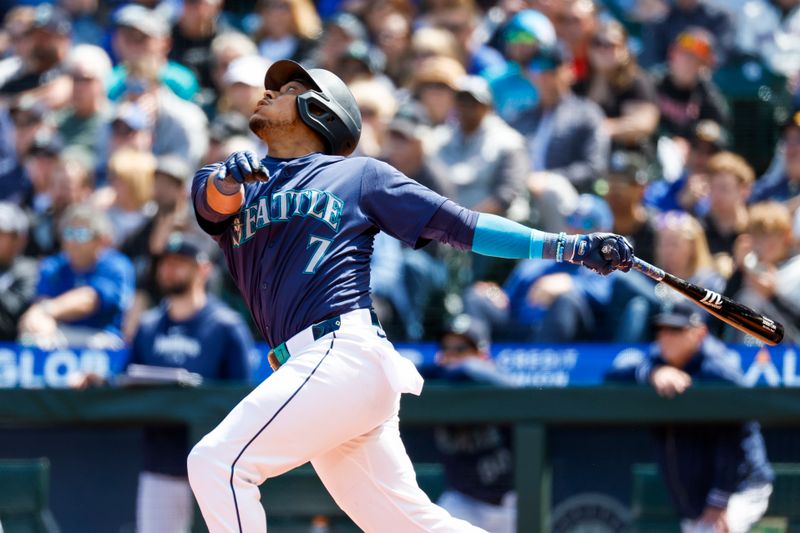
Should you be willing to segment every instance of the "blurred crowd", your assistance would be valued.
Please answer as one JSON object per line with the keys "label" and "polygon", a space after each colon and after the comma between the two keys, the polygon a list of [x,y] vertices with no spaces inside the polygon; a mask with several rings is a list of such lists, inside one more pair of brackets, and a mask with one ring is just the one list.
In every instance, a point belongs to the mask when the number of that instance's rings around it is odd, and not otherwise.
{"label": "blurred crowd", "polygon": [[[248,129],[248,118],[263,91],[263,76],[271,62],[285,57],[334,71],[350,84],[365,123],[356,155],[383,159],[414,179],[469,208],[505,216],[543,230],[575,232],[612,231],[629,237],[639,256],[680,277],[736,299],[785,323],[788,343],[800,339],[800,260],[796,257],[800,235],[800,0],[265,0],[28,1],[0,2],[0,339],[51,345],[117,346],[134,339],[144,313],[178,290],[168,274],[158,274],[158,264],[172,239],[195,238],[212,265],[207,275],[209,294],[248,317],[212,241],[198,229],[188,197],[188,184],[196,168],[238,150],[269,151]],[[641,342],[652,340],[652,320],[670,293],[635,272],[601,277],[566,263],[496,260],[431,246],[417,252],[382,234],[376,240],[372,282],[376,308],[394,340],[434,339],[440,334],[447,318],[466,313],[490,327],[492,339],[540,342],[612,341]],[[742,334],[718,322],[708,327],[727,342],[747,342]],[[753,128],[770,153],[757,153],[740,132]],[[755,84],[750,107],[739,106],[744,90]]]}

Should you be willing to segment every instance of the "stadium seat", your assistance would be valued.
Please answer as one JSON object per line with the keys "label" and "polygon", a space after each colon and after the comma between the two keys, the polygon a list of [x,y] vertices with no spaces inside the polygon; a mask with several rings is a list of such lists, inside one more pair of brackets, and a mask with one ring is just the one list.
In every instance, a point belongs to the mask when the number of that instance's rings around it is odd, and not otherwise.
{"label": "stadium seat", "polygon": [[[633,531],[643,533],[679,533],[679,520],[673,509],[667,489],[655,464],[636,464],[632,466],[633,482],[632,512],[633,518]],[[773,465],[776,477],[768,511],[763,519],[754,526],[751,533],[800,533],[800,507],[797,503],[800,499],[800,464],[786,464],[778,463]]]}
{"label": "stadium seat", "polygon": [[[335,503],[326,490],[310,465],[305,465],[276,478],[267,480],[261,487],[262,501],[267,513],[269,533],[308,533],[311,520],[316,517],[323,517],[330,521],[330,533],[355,533],[362,531],[352,523]],[[444,480],[441,464],[415,464],[417,479],[420,486],[432,500],[436,500],[444,490]]]}
{"label": "stadium seat", "polygon": [[54,533],[60,531],[49,508],[49,486],[50,464],[46,458],[30,459],[0,460],[0,522],[3,528],[3,533]]}

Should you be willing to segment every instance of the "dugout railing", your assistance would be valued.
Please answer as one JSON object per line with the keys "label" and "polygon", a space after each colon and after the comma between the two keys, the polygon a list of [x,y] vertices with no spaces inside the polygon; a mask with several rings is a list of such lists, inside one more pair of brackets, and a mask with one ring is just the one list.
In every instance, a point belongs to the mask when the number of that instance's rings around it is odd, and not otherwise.
{"label": "dugout railing", "polygon": [[[658,397],[650,388],[634,386],[610,386],[549,389],[501,389],[485,386],[450,386],[431,384],[426,386],[421,397],[404,396],[401,411],[402,427],[433,426],[438,424],[475,423],[491,422],[508,424],[514,427],[516,483],[519,499],[518,532],[548,532],[551,480],[548,459],[548,430],[562,426],[596,428],[611,426],[643,426],[671,422],[704,424],[759,419],[765,426],[800,427],[800,388],[768,388],[694,387],[679,397],[669,400]],[[199,388],[100,388],[83,391],[56,389],[0,389],[0,424],[4,427],[114,427],[150,424],[187,424],[191,441],[196,441],[217,424],[250,389],[236,386],[207,385]],[[204,531],[199,523],[194,530]]]}

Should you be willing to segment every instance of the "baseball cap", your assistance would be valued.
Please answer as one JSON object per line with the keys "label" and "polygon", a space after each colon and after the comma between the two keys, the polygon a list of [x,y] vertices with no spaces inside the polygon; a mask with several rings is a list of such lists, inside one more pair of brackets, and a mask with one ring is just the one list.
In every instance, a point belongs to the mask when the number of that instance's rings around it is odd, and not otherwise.
{"label": "baseball cap", "polygon": [[556,41],[556,35],[555,30],[551,22],[545,15],[538,11],[531,9],[526,9],[518,12],[511,18],[503,31],[503,38],[506,43],[513,44],[537,44],[541,46],[548,47],[555,45]]}
{"label": "baseball cap", "polygon": [[0,202],[0,232],[7,233],[15,233],[19,235],[26,234],[29,227],[28,218],[24,211],[14,203],[8,202]]}
{"label": "baseball cap", "polygon": [[485,351],[489,349],[490,341],[490,337],[489,328],[485,321],[478,319],[467,314],[462,314],[453,318],[445,327],[440,338],[450,334],[453,335],[458,335],[466,339],[478,350]]}
{"label": "baseball cap", "polygon": [[169,24],[158,12],[136,4],[129,4],[119,10],[113,19],[117,27],[129,27],[137,30],[152,38],[158,38],[167,37],[170,33],[170,28]]}
{"label": "baseball cap", "polygon": [[41,155],[53,157],[60,155],[64,147],[61,138],[57,133],[45,130],[36,133],[28,149],[27,154],[29,156],[37,156]]}
{"label": "baseball cap", "polygon": [[454,91],[458,89],[457,83],[459,79],[466,75],[466,71],[460,62],[452,58],[444,56],[435,56],[424,59],[420,64],[413,76],[411,83],[412,90],[415,91],[423,84],[441,84],[445,85]]}
{"label": "baseball cap", "polygon": [[645,157],[641,154],[634,151],[616,150],[611,153],[609,161],[608,170],[609,175],[619,178],[623,178],[630,183],[635,183],[641,185],[646,185],[650,178],[649,165]]}
{"label": "baseball cap", "polygon": [[232,85],[236,83],[240,83],[252,87],[262,87],[264,79],[264,74],[270,66],[270,61],[258,55],[246,55],[238,58],[232,61],[227,68],[223,77],[223,82],[227,85]]}
{"label": "baseball cap", "polygon": [[69,15],[60,7],[50,4],[40,4],[35,8],[30,27],[31,30],[38,29],[42,29],[63,35],[67,35],[71,34],[72,28]]}
{"label": "baseball cap", "polygon": [[578,198],[577,204],[573,212],[567,216],[565,221],[567,225],[573,228],[579,229],[584,232],[610,232],[613,228],[613,215],[606,201],[595,195],[591,194],[581,194]]}
{"label": "baseball cap", "polygon": [[653,324],[656,328],[662,327],[679,328],[685,328],[702,325],[704,324],[703,316],[699,309],[694,305],[688,302],[671,302],[665,305],[658,314],[654,317]]}
{"label": "baseball cap", "polygon": [[382,72],[385,66],[385,57],[380,50],[371,46],[366,41],[356,40],[349,44],[342,56],[340,60],[353,60],[362,63],[371,74]]}
{"label": "baseball cap", "polygon": [[466,94],[470,96],[479,103],[490,107],[493,103],[492,95],[487,81],[479,76],[469,75],[459,78],[456,84],[457,90],[457,94]]}
{"label": "baseball cap", "polygon": [[178,181],[183,182],[187,180],[192,175],[192,170],[188,162],[179,156],[173,155],[165,155],[157,158],[156,167],[155,172],[161,174],[171,177]]}
{"label": "baseball cap", "polygon": [[197,262],[204,262],[209,260],[208,255],[204,247],[196,238],[184,233],[175,232],[170,235],[164,250],[161,256],[170,255],[176,255],[189,258]]}
{"label": "baseball cap", "polygon": [[701,28],[692,28],[686,30],[678,35],[675,39],[673,46],[686,52],[694,56],[707,65],[713,64],[714,60],[714,39],[711,33]]}
{"label": "baseball cap", "polygon": [[130,103],[123,103],[118,106],[112,118],[112,124],[115,122],[122,122],[132,129],[138,131],[146,129],[149,127],[149,121],[147,115],[142,108],[136,104]]}
{"label": "baseball cap", "polygon": [[427,132],[430,125],[430,118],[424,106],[414,101],[410,101],[400,107],[388,125],[387,129],[391,132],[396,132],[408,138],[420,138]]}

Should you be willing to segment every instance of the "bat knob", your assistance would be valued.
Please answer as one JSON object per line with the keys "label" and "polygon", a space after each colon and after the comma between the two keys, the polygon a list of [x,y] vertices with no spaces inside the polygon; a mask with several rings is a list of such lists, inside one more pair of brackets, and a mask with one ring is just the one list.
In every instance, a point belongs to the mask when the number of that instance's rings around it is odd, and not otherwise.
{"label": "bat knob", "polygon": [[612,252],[612,248],[611,245],[607,244],[604,244],[601,248],[601,252],[603,255],[607,255],[611,253]]}

